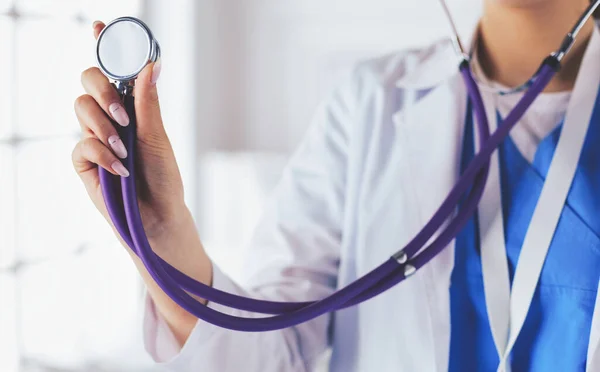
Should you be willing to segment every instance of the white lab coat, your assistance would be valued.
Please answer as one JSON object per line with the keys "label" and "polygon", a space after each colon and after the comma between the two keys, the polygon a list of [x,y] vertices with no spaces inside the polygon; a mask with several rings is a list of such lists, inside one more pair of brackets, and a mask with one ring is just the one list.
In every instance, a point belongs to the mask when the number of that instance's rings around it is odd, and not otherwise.
{"label": "white lab coat", "polygon": [[[466,105],[466,92],[449,42],[439,42],[428,48],[395,54],[361,64],[347,81],[319,111],[312,128],[287,167],[259,225],[249,250],[247,280],[237,286],[215,266],[214,286],[225,291],[253,297],[298,301],[319,299],[346,285],[384,261],[406,244],[429,219],[457,180]],[[145,332],[147,350],[170,371],[266,372],[275,371],[308,371],[328,345],[333,347],[332,372],[373,371],[446,371],[448,367],[450,332],[449,287],[454,258],[454,246],[450,245],[431,262],[406,281],[371,301],[290,329],[265,333],[241,333],[224,330],[200,321],[181,351],[149,299],[147,308]],[[596,306],[588,352],[588,371],[600,371],[600,306]],[[249,314],[209,303],[213,308],[241,317]]]}

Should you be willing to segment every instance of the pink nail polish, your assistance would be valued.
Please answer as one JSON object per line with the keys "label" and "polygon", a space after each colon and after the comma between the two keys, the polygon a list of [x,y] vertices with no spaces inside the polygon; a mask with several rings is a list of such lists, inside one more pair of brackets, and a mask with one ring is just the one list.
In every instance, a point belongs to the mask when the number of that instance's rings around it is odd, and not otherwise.
{"label": "pink nail polish", "polygon": [[124,127],[128,126],[129,124],[129,118],[122,104],[115,102],[116,103],[112,103],[109,107],[109,111],[111,114],[114,120],[120,125]]}
{"label": "pink nail polish", "polygon": [[129,177],[130,173],[129,172],[120,161],[115,161],[111,166],[114,171],[119,175],[123,177]]}
{"label": "pink nail polish", "polygon": [[122,141],[118,135],[113,135],[108,138],[108,142],[111,148],[114,152],[119,158],[124,159],[127,157],[127,151]]}
{"label": "pink nail polish", "polygon": [[93,22],[92,27],[94,29],[95,29],[97,25],[101,23],[101,21],[97,20]]}
{"label": "pink nail polish", "polygon": [[160,76],[160,75],[162,68],[162,64],[160,59],[154,64],[151,79],[151,84],[154,85],[156,84]]}

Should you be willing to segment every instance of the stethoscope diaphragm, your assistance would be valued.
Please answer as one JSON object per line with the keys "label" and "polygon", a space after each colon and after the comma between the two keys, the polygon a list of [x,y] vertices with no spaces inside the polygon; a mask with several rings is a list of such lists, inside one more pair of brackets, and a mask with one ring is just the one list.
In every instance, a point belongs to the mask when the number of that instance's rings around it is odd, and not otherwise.
{"label": "stethoscope diaphragm", "polygon": [[96,55],[98,66],[103,73],[110,79],[114,81],[119,85],[128,85],[132,84],[140,73],[148,63],[156,62],[160,56],[160,48],[159,44],[153,36],[149,28],[145,23],[138,19],[133,17],[122,17],[114,20],[105,26],[98,38],[96,49]]}

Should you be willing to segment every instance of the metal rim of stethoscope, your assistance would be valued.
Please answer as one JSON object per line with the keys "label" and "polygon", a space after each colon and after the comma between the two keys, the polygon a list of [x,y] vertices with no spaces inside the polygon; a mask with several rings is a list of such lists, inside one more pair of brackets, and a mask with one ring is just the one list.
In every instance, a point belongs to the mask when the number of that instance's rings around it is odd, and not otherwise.
{"label": "metal rim of stethoscope", "polygon": [[[557,62],[561,62],[571,49],[578,35],[587,21],[589,20],[600,5],[600,0],[595,0],[588,5],[587,9],[580,17],[575,25],[566,36],[558,50],[557,50],[550,55],[555,58]],[[472,54],[466,51],[462,42],[457,28],[449,8],[445,0],[439,0],[452,32],[451,39],[454,50],[461,62],[465,61],[470,62],[472,58]],[[507,89],[500,89],[487,87],[483,84],[479,84],[488,90],[499,95],[508,95],[523,92],[530,88],[535,81],[539,73],[539,69],[528,81],[516,87]],[[478,83],[482,83],[477,74],[472,75]]]}
{"label": "metal rim of stethoscope", "polygon": [[[155,62],[160,58],[161,52],[159,43],[154,37],[149,27],[142,21],[134,17],[125,16],[116,19],[107,24],[98,37],[96,45],[96,60],[99,67],[104,74],[109,78],[121,84],[128,84],[134,81],[148,63]],[[142,28],[146,36],[148,44],[148,52],[145,59],[136,71],[128,75],[122,76],[116,75],[109,71],[103,63],[100,57],[100,47],[102,39],[108,29],[116,24],[122,22],[131,22]]]}

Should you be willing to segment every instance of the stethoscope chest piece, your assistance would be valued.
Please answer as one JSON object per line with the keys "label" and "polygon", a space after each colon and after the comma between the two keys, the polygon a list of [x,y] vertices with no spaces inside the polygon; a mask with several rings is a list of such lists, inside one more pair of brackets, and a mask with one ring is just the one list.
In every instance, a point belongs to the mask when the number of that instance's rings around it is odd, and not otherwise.
{"label": "stethoscope chest piece", "polygon": [[97,62],[100,69],[107,77],[115,82],[119,90],[132,85],[139,74],[148,63],[156,62],[160,56],[160,47],[147,25],[139,19],[132,17],[122,17],[114,20],[105,27],[99,36],[97,41],[96,52]]}

